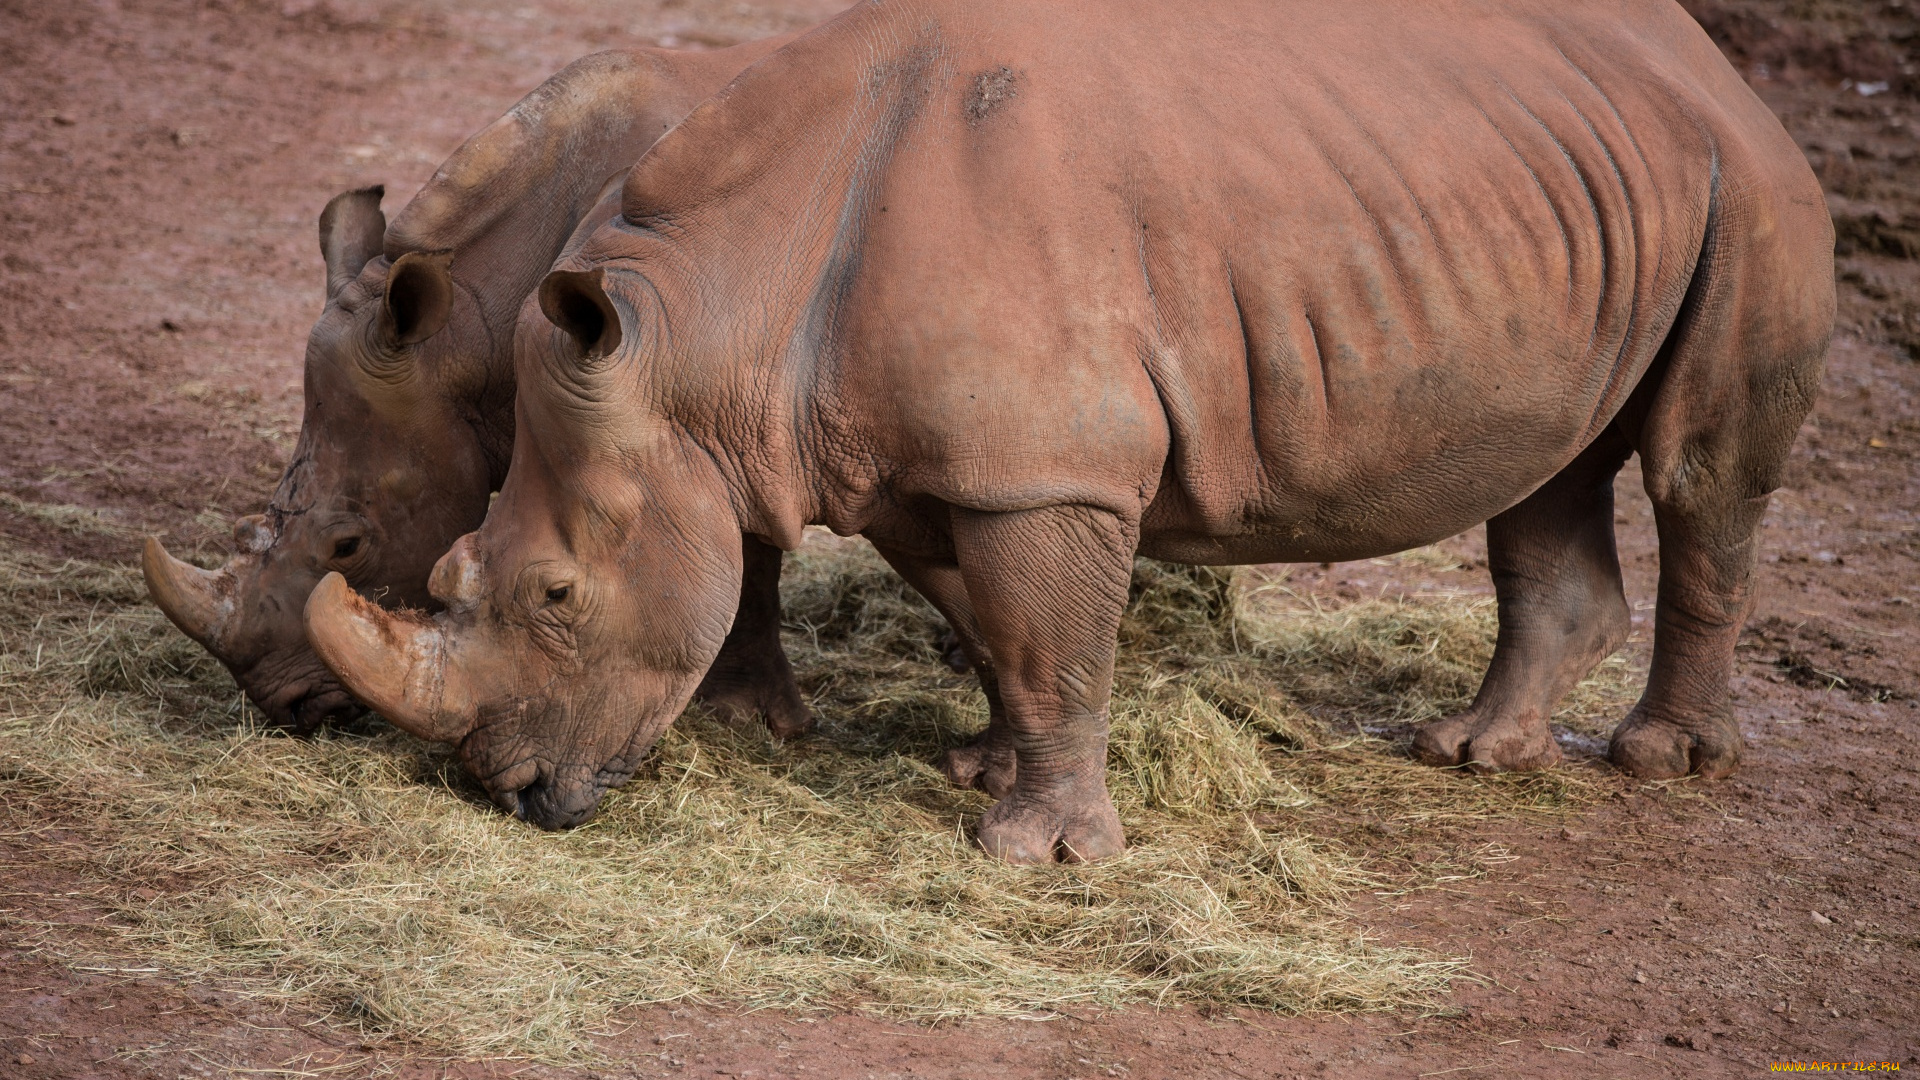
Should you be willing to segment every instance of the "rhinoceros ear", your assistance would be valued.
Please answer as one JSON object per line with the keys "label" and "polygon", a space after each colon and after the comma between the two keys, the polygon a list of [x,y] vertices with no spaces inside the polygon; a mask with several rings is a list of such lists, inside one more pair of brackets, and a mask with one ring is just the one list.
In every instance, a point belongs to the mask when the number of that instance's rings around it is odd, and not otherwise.
{"label": "rhinoceros ear", "polygon": [[617,311],[604,288],[604,269],[597,267],[589,271],[553,271],[543,280],[539,292],[541,310],[553,324],[570,335],[579,345],[587,357],[599,357],[609,355],[618,349],[622,339],[622,329]]}
{"label": "rhinoceros ear", "polygon": [[356,277],[368,261],[381,253],[387,222],[379,207],[385,189],[380,184],[370,187],[341,193],[329,201],[319,219],[320,244],[326,268],[328,300]]}
{"label": "rhinoceros ear", "polygon": [[453,283],[450,272],[452,252],[411,252],[401,255],[390,268],[383,304],[381,324],[387,339],[399,345],[411,345],[429,338],[443,328],[450,315],[453,299]]}

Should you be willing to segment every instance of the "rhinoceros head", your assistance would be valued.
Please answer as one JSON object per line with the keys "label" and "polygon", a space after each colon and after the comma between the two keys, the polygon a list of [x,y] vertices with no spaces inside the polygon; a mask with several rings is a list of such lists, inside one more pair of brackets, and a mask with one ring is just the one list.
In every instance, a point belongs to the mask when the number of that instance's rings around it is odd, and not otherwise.
{"label": "rhinoceros head", "polygon": [[380,605],[417,608],[432,603],[424,587],[434,560],[484,516],[491,485],[488,464],[472,417],[460,408],[485,396],[486,388],[445,386],[448,379],[473,378],[485,363],[421,362],[426,342],[439,354],[474,352],[487,347],[478,315],[467,311],[447,327],[462,299],[453,285],[446,253],[409,252],[390,259],[382,255],[385,226],[378,187],[342,194],[329,203],[319,222],[327,276],[326,307],[310,333],[306,354],[304,427],[267,513],[239,519],[234,528],[237,552],[223,568],[209,572],[171,557],[157,539],[147,543],[143,567],[152,597],[176,625],[220,659],[269,720],[302,731],[361,710],[308,646],[301,616],[308,595],[325,574],[337,573]]}
{"label": "rhinoceros head", "polygon": [[730,628],[741,583],[741,527],[720,468],[683,428],[666,420],[640,367],[657,361],[660,348],[621,328],[636,325],[641,287],[611,297],[599,271],[555,271],[523,308],[515,349],[519,388],[513,458],[504,486],[479,530],[460,539],[433,570],[430,591],[444,609],[432,616],[392,613],[356,595],[344,578],[330,575],[312,594],[306,609],[309,638],[324,661],[356,695],[398,725],[428,739],[457,744],[463,762],[504,809],[545,828],[566,828],[590,817],[606,789],[624,781],[692,694]]}

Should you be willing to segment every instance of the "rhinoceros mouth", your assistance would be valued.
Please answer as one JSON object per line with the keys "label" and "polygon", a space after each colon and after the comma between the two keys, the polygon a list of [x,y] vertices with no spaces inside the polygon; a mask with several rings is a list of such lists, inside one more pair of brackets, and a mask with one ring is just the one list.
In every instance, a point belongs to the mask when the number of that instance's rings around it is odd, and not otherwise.
{"label": "rhinoceros mouth", "polygon": [[285,725],[293,732],[303,736],[313,734],[323,726],[343,724],[365,715],[368,710],[341,689],[332,688],[306,694],[289,702],[286,711],[287,721]]}
{"label": "rhinoceros mouth", "polygon": [[606,790],[597,784],[563,786],[542,780],[507,795],[515,803],[514,816],[546,831],[564,831],[583,824],[595,816]]}
{"label": "rhinoceros mouth", "polygon": [[489,796],[495,805],[515,818],[547,831],[565,831],[586,823],[596,815],[606,793],[625,779],[627,774],[611,780],[606,773],[570,779],[557,777],[541,764],[533,779],[521,786],[490,789]]}
{"label": "rhinoceros mouth", "polygon": [[[272,690],[256,690],[254,686],[247,687],[249,697],[271,725],[300,737],[312,736],[324,726],[348,723],[366,714],[368,710],[340,684],[321,673],[284,681],[276,680]],[[242,680],[243,686],[252,681],[257,685],[259,680]]]}

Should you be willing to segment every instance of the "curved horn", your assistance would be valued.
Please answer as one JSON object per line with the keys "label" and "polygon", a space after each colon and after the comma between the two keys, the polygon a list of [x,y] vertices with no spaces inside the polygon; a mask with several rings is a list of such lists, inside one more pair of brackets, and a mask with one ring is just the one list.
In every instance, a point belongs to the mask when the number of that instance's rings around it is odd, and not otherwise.
{"label": "curved horn", "polygon": [[215,652],[233,611],[232,576],[229,571],[208,571],[172,557],[158,538],[149,536],[145,542],[142,563],[144,577],[152,600],[179,629],[205,648]]}
{"label": "curved horn", "polygon": [[457,742],[472,729],[476,712],[462,674],[449,660],[444,630],[422,617],[395,615],[360,597],[338,572],[328,574],[310,594],[304,611],[308,639],[318,656],[358,699],[402,729],[428,741]]}

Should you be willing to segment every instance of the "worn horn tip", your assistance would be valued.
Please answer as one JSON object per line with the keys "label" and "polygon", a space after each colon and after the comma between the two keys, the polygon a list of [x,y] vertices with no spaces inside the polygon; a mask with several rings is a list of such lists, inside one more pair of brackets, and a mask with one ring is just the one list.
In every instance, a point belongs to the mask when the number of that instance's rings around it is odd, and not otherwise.
{"label": "worn horn tip", "polygon": [[445,661],[437,652],[437,632],[429,625],[394,615],[358,595],[338,572],[328,573],[309,595],[303,614],[309,643],[321,660],[356,698],[402,729],[430,741],[456,741],[462,733],[456,718],[446,715],[438,689],[417,684],[413,676],[417,670],[447,675],[436,667]]}
{"label": "worn horn tip", "polygon": [[143,544],[142,571],[151,599],[178,628],[203,646],[213,648],[223,630],[230,605],[219,586],[221,575],[179,560],[171,555],[157,536],[148,536]]}
{"label": "worn horn tip", "polygon": [[378,645],[378,631],[368,634],[363,613],[357,610],[359,598],[340,572],[329,572],[311,592],[304,607],[303,618],[308,631],[309,642],[329,668],[345,681],[358,658],[356,645]]}

